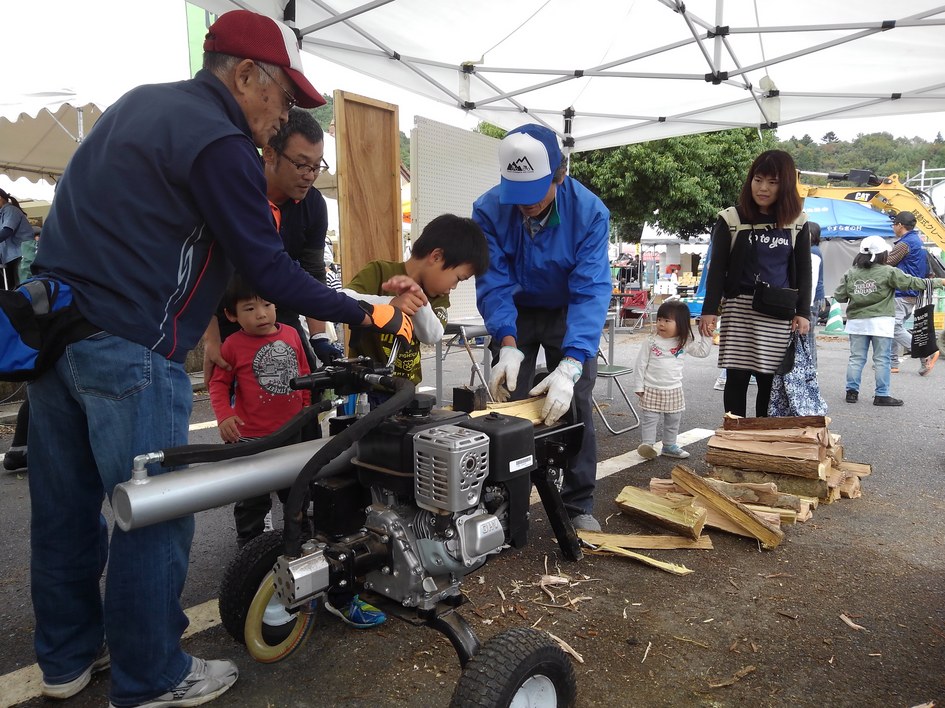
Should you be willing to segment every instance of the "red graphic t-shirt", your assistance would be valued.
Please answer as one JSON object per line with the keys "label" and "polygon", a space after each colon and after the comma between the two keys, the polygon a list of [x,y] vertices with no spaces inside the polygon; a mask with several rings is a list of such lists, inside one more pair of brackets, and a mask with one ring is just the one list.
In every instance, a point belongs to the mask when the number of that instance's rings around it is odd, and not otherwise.
{"label": "red graphic t-shirt", "polygon": [[[233,366],[230,372],[216,366],[209,385],[210,400],[218,423],[236,415],[245,423],[240,429],[241,438],[260,437],[271,434],[310,403],[310,392],[289,389],[289,381],[295,377],[309,374],[310,370],[297,332],[289,326],[277,324],[277,331],[267,336],[251,336],[240,330],[226,339],[221,348],[221,356]],[[231,391],[235,393],[235,405],[231,405]]]}

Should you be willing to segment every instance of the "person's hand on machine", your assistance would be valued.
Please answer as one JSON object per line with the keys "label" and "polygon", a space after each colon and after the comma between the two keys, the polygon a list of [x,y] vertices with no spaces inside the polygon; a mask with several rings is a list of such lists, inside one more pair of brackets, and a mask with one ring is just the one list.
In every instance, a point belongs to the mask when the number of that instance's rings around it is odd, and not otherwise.
{"label": "person's hand on machine", "polygon": [[399,337],[405,345],[411,343],[413,336],[413,326],[411,318],[405,314],[399,309],[390,305],[381,304],[373,305],[364,301],[358,301],[359,306],[366,314],[370,320],[370,324],[378,331]]}
{"label": "person's hand on machine", "polygon": [[508,401],[516,388],[519,371],[521,363],[524,359],[524,354],[515,346],[501,346],[498,362],[491,369],[489,386],[494,402],[501,403]]}
{"label": "person's hand on machine", "polygon": [[573,397],[574,384],[580,379],[583,371],[583,364],[570,357],[564,357],[552,373],[530,390],[529,395],[534,396],[546,394],[546,399],[541,412],[541,416],[545,425],[552,425],[568,411]]}
{"label": "person's hand on machine", "polygon": [[321,333],[310,336],[309,342],[316,356],[324,367],[330,365],[337,359],[344,358],[345,354],[343,348],[336,343],[332,342],[327,334]]}

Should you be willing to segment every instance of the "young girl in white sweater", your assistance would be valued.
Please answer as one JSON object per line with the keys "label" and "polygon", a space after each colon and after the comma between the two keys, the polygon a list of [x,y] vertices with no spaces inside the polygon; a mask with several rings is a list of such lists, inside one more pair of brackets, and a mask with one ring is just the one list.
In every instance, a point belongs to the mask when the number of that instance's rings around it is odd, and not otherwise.
{"label": "young girl in white sweater", "polygon": [[656,333],[649,336],[640,350],[634,372],[633,389],[640,398],[642,443],[637,450],[644,459],[653,459],[658,455],[655,446],[658,424],[662,416],[662,456],[683,459],[690,455],[677,444],[677,436],[685,403],[682,384],[682,355],[686,354],[701,358],[707,357],[711,351],[712,341],[699,334],[695,339],[690,323],[690,312],[687,305],[679,300],[669,300],[661,304],[657,312]]}

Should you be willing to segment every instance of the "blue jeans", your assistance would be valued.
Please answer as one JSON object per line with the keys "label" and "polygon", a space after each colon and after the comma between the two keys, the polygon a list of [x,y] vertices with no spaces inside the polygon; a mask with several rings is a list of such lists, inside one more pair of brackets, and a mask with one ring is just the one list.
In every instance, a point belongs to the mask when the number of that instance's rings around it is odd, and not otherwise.
{"label": "blue jeans", "polygon": [[859,392],[862,372],[865,365],[871,343],[873,351],[872,357],[875,377],[875,396],[888,396],[890,383],[891,353],[894,339],[868,335],[849,334],[850,354],[846,375],[846,389]]}
{"label": "blue jeans", "polygon": [[[106,637],[111,654],[111,700],[117,705],[136,705],[171,689],[189,673],[191,660],[180,648],[180,638],[188,622],[179,601],[187,573],[194,523],[193,515],[129,532],[114,528],[110,548],[101,506],[116,484],[129,479],[134,455],[187,444],[192,388],[182,365],[168,360],[139,345],[103,332],[69,346],[54,367],[30,385],[31,417],[30,423],[31,587],[36,625],[34,641],[38,662],[48,683],[72,681],[90,665]],[[107,560],[108,569],[103,603],[99,581]]]}
{"label": "blue jeans", "polygon": [[901,355],[907,350],[911,349],[911,331],[905,329],[904,323],[912,314],[915,307],[916,297],[897,297],[895,299],[895,325],[893,337],[894,342],[891,354],[891,365],[899,366]]}

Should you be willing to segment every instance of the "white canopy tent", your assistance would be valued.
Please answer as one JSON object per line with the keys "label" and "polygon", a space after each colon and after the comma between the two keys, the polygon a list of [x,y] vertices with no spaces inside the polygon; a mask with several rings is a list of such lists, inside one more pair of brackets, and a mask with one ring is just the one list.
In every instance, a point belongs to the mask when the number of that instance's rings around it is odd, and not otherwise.
{"label": "white canopy tent", "polygon": [[534,121],[550,126],[576,151],[736,127],[773,127],[817,119],[877,116],[945,111],[945,41],[945,7],[929,0],[834,2],[799,0],[790,3],[724,0],[685,3],[680,0],[601,0],[576,6],[571,0],[480,0],[470,3],[415,0],[196,0],[200,6],[217,13],[239,8],[252,9],[283,19],[287,5],[303,38],[304,51],[452,106],[507,128]]}
{"label": "white canopy tent", "polygon": [[25,178],[34,183],[42,179],[52,183],[58,180],[79,143],[102,114],[102,109],[93,103],[85,102],[69,91],[52,91],[3,98],[0,102],[0,172],[13,180]]}

